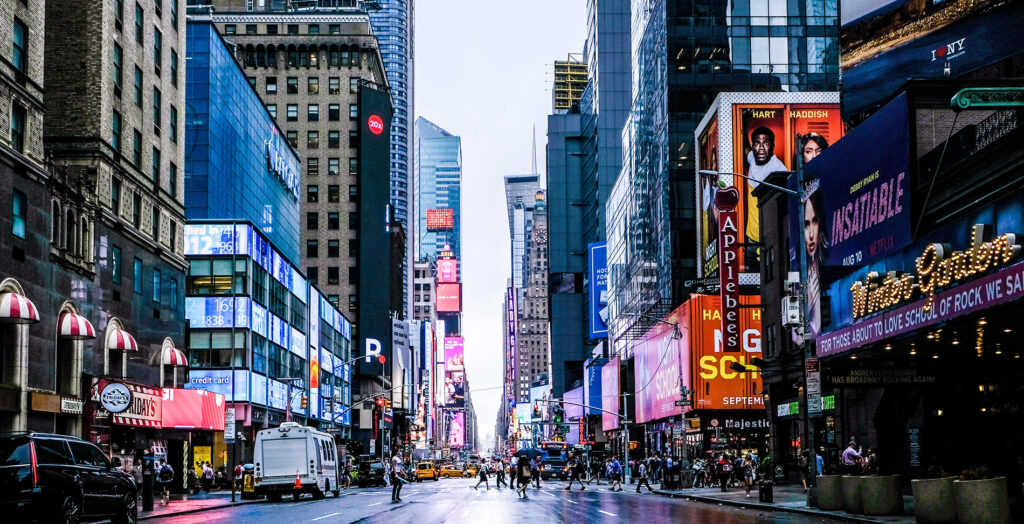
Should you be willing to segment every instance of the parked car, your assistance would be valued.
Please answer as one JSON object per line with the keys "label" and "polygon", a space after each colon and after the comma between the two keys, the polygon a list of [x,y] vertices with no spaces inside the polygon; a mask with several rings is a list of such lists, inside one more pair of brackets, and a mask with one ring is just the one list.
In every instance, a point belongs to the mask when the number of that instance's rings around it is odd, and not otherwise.
{"label": "parked car", "polygon": [[360,487],[366,487],[385,486],[385,476],[384,465],[378,461],[367,461],[359,464],[357,484]]}
{"label": "parked car", "polygon": [[417,482],[424,480],[432,480],[437,481],[438,477],[436,471],[432,462],[421,462],[416,465],[415,478]]}
{"label": "parked car", "polygon": [[116,523],[135,524],[138,518],[137,487],[132,476],[122,471],[120,458],[109,460],[100,448],[84,440],[71,436],[30,432],[17,434],[0,435],[0,513],[9,522],[24,522],[28,521],[74,523],[86,520],[112,519]]}

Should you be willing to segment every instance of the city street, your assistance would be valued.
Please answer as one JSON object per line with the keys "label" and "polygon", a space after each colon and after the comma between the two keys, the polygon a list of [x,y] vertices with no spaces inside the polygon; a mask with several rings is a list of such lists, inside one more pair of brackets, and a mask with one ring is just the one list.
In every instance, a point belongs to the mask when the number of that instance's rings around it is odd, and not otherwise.
{"label": "city street", "polygon": [[329,497],[318,501],[305,497],[297,502],[288,499],[280,503],[257,503],[153,520],[160,523],[268,522],[276,524],[308,522],[381,522],[396,523],[481,522],[488,524],[519,522],[711,522],[725,524],[764,522],[833,522],[823,518],[778,512],[769,513],[696,502],[650,494],[635,494],[627,485],[622,492],[609,492],[606,485],[568,492],[564,490],[565,483],[556,481],[544,483],[542,489],[530,488],[527,501],[506,489],[496,490],[472,489],[477,479],[453,479],[409,484],[403,488],[401,504],[390,503],[390,488],[358,489],[343,492],[340,498]]}

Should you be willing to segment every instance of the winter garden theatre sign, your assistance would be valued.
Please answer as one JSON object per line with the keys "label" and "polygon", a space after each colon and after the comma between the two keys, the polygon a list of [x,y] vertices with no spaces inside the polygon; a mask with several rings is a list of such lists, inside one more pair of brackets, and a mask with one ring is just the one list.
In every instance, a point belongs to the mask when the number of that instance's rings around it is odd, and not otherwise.
{"label": "winter garden theatre sign", "polygon": [[[1016,299],[1024,297],[1024,264],[1007,265],[1020,256],[1021,249],[1014,234],[1004,234],[989,242],[984,241],[987,227],[981,224],[973,226],[971,247],[963,251],[953,251],[945,244],[929,244],[915,261],[916,274],[899,274],[891,271],[883,280],[877,273],[869,273],[865,280],[856,282],[851,287],[854,325],[823,334],[817,338],[818,356],[834,355],[893,336]],[[861,322],[856,320],[901,304],[906,304]],[[973,276],[1000,267],[999,271],[971,281]]]}

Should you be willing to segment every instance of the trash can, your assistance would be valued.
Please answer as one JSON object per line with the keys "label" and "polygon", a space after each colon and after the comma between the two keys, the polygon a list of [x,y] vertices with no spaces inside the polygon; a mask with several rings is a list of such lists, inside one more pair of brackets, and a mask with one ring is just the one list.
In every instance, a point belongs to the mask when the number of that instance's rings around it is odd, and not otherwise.
{"label": "trash can", "polygon": [[774,484],[771,480],[760,481],[759,488],[759,501],[763,503],[773,503],[774,499],[773,488]]}
{"label": "trash can", "polygon": [[243,469],[241,497],[244,500],[249,500],[258,498],[255,491],[254,465],[250,463],[244,465]]}

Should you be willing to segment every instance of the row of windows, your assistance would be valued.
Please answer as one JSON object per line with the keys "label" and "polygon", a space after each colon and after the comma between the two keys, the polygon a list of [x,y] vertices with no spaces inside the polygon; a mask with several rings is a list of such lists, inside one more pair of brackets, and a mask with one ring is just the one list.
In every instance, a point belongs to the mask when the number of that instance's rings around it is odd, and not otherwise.
{"label": "row of windows", "polygon": [[[328,77],[328,94],[336,95],[341,93],[341,77]],[[307,94],[315,95],[320,94],[320,77],[309,77],[307,80]],[[286,77],[286,94],[299,94],[299,81],[298,77]],[[273,95],[278,93],[278,86],[277,77],[269,76],[265,80],[265,92],[269,95]],[[353,77],[349,79],[349,92],[353,94],[358,93],[359,87],[359,78]],[[255,86],[255,77],[250,77],[250,82]]]}
{"label": "row of windows", "polygon": [[[163,62],[163,40],[162,33],[158,27],[153,26],[153,47],[152,54],[154,65],[154,72],[158,79],[161,75],[161,70]],[[141,4],[135,3],[135,23],[134,28],[135,40],[139,45],[144,45],[145,21],[145,14]],[[178,86],[178,58],[176,50],[172,48],[170,52],[170,71],[172,84]],[[123,25],[123,0],[115,0],[114,4],[115,14],[115,26],[119,32]],[[115,94],[120,97],[120,89],[121,73],[115,65],[114,79],[115,83]],[[171,11],[172,19],[172,26],[177,30],[177,0],[171,2],[173,7]],[[123,55],[123,51],[119,44],[114,43],[115,62],[119,62]],[[161,16],[161,9],[157,1],[155,12],[159,20]]]}
{"label": "row of windows", "polygon": [[249,45],[243,50],[240,60],[246,67],[272,68],[276,69],[278,65],[278,53],[284,53],[286,67],[290,68],[305,67],[320,68],[322,52],[325,53],[327,67],[332,68],[344,68],[362,67],[363,58],[369,55],[365,52],[330,49],[325,51],[314,46],[306,47],[305,45],[284,47],[266,46],[255,46]]}
{"label": "row of windows", "polygon": [[[306,144],[306,148],[311,149],[318,149],[320,146],[320,135],[319,131],[307,131]],[[341,135],[340,131],[328,131],[327,147],[331,149],[339,149],[341,146]],[[299,138],[298,131],[292,130],[287,130],[285,136],[293,148],[299,148]],[[358,158],[349,158],[349,170],[350,174],[358,174]],[[349,138],[350,147],[358,147],[350,145],[354,143],[358,144],[358,136],[350,133]],[[335,170],[331,170],[330,174],[338,174]]]}
{"label": "row of windows", "polygon": [[[111,280],[113,284],[120,285],[122,278],[122,262],[123,258],[122,249],[118,246],[112,244],[110,253],[111,273]],[[162,273],[157,267],[151,269],[151,298],[154,303],[162,303],[163,288]],[[141,259],[133,258],[133,290],[135,294],[142,295],[144,284],[144,265]],[[174,278],[167,278],[167,289],[168,301],[170,308],[176,310],[178,306],[178,281]]]}
{"label": "row of windows", "polygon": [[[190,296],[225,296],[234,295],[251,296],[254,301],[266,307],[270,312],[287,321],[302,332],[306,332],[307,306],[286,287],[271,276],[267,271],[255,264],[250,264],[246,258],[233,261],[229,258],[194,260],[190,261],[186,292]],[[251,266],[251,279],[248,271]]]}
{"label": "row of windows", "polygon": [[[308,104],[306,110],[306,119],[310,122],[316,122],[320,120],[320,104]],[[299,104],[286,104],[286,121],[291,122],[298,122]],[[328,121],[341,121],[341,108],[340,104],[328,104]],[[358,118],[358,105],[352,104],[349,108],[349,120],[355,120]],[[350,147],[358,147],[358,133],[355,131],[350,131]],[[276,104],[267,104],[268,111],[273,118],[277,119],[278,112]]]}
{"label": "row of windows", "polygon": [[[334,203],[341,202],[340,186],[336,185],[329,185],[327,193],[328,195],[327,202]],[[317,203],[320,199],[319,194],[320,196],[319,186],[315,185],[307,185],[307,202],[312,203]],[[356,202],[358,199],[358,186],[353,185],[349,187],[349,202]]]}
{"label": "row of windows", "polygon": [[[305,24],[306,32],[300,33],[301,24],[286,24],[286,34],[291,35],[307,34],[312,35],[316,35],[321,34],[322,24]],[[280,24],[264,24],[264,34],[272,35],[279,34]],[[236,24],[224,24],[224,33],[228,35],[233,35],[238,34],[238,28]],[[341,34],[341,24],[328,24],[328,31],[326,34],[336,35]],[[245,34],[251,35],[258,34],[258,24],[246,24],[244,27]]]}
{"label": "row of windows", "polygon": [[[306,228],[309,230],[320,230],[320,213],[316,212],[306,212],[307,221]],[[327,228],[330,230],[336,230],[340,229],[340,213],[336,212],[330,212],[325,214],[327,215]],[[359,223],[359,217],[357,212],[349,212],[349,216],[348,221],[350,230],[354,230],[358,229]]]}
{"label": "row of windows", "polygon": [[[143,231],[142,216],[143,199],[141,193],[135,191],[132,195],[132,224],[138,231]],[[111,181],[111,191],[110,196],[111,208],[116,216],[121,215],[122,181],[114,176]],[[154,241],[160,242],[161,211],[155,204],[152,209],[150,232]],[[168,218],[169,235],[166,245],[172,252],[176,252],[177,229],[178,225],[175,220]],[[171,162],[170,185],[172,192],[177,183],[177,167]]]}
{"label": "row of windows", "polygon": [[[318,176],[320,173],[320,162],[318,157],[311,157],[306,159],[306,171],[308,176]],[[340,158],[334,157],[327,158],[328,175],[336,176],[340,174]],[[357,158],[350,158],[348,163],[349,165],[349,174],[354,175],[358,174],[359,163]],[[354,201],[353,197],[357,195],[357,188],[354,186],[350,186],[350,201]]]}

